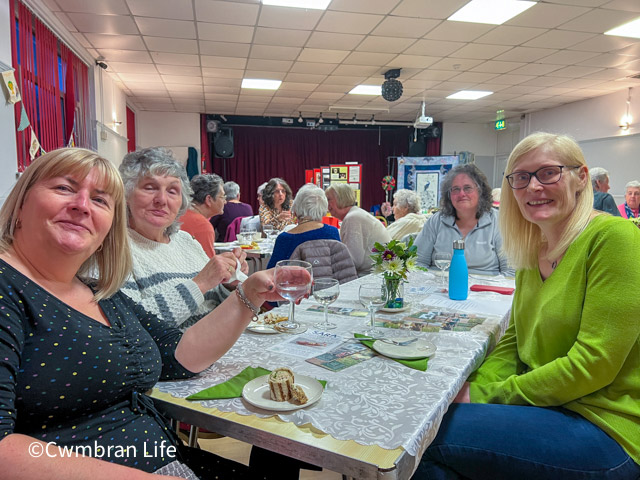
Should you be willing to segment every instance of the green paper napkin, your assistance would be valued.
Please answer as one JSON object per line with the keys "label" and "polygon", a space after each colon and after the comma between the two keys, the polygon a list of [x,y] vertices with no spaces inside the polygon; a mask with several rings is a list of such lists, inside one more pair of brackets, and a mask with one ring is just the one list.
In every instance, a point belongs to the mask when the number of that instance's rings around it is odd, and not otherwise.
{"label": "green paper napkin", "polygon": [[[243,388],[245,384],[254,379],[271,373],[271,371],[260,367],[246,367],[242,372],[223,383],[209,387],[195,394],[188,396],[186,400],[203,400],[224,399],[241,397]],[[327,382],[323,380],[319,380],[324,389]]]}
{"label": "green paper napkin", "polygon": [[[419,359],[409,360],[400,359],[396,359],[389,357],[384,357],[395,361],[411,368],[416,369],[420,371],[426,371],[428,364],[428,359],[427,357]],[[364,340],[359,342],[373,350],[372,346],[375,340]],[[355,338],[367,337],[368,335],[354,333]]]}

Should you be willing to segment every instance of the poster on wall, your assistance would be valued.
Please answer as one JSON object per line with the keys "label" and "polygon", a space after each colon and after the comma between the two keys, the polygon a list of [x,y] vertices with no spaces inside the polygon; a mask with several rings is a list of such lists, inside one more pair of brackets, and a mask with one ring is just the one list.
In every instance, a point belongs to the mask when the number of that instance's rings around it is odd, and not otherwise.
{"label": "poster on wall", "polygon": [[331,182],[339,181],[346,182],[348,181],[348,166],[344,165],[336,166],[338,165],[331,165]]}
{"label": "poster on wall", "polygon": [[361,170],[360,165],[357,165],[353,166],[349,166],[348,175],[348,181],[351,183],[358,183],[358,185],[361,181]]}
{"label": "poster on wall", "polygon": [[400,189],[404,188],[416,191],[420,195],[422,203],[422,211],[426,213],[429,209],[438,207],[441,194],[441,184],[445,175],[448,171],[459,163],[459,156],[438,156],[436,157],[398,157],[398,177],[397,188]]}

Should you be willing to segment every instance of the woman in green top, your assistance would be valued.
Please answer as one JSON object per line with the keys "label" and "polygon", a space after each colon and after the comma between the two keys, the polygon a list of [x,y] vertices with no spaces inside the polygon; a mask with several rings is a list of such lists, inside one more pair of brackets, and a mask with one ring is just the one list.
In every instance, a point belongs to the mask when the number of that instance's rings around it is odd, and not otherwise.
{"label": "woman in green top", "polygon": [[463,387],[444,419],[437,437],[426,452],[416,474],[416,478],[525,479],[604,479],[640,479],[640,328],[639,303],[635,292],[640,284],[640,232],[631,222],[594,211],[591,181],[580,147],[569,137],[537,132],[521,141],[510,154],[502,187],[500,218],[504,249],[516,271],[516,288],[509,327],[496,348]]}

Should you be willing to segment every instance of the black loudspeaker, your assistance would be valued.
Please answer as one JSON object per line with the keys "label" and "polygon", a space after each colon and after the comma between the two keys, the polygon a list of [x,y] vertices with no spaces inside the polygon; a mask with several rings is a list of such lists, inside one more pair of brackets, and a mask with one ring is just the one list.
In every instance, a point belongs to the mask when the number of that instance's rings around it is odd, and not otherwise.
{"label": "black loudspeaker", "polygon": [[438,126],[432,125],[425,129],[425,130],[423,135],[427,138],[437,138],[441,137],[442,132],[440,127]]}
{"label": "black loudspeaker", "polygon": [[220,158],[233,158],[234,156],[233,129],[227,127],[219,128],[219,131],[214,134],[213,141],[215,157]]}
{"label": "black loudspeaker", "polygon": [[417,141],[414,141],[414,136],[410,135],[409,147],[408,156],[413,157],[422,157],[426,156],[426,143],[424,138],[421,134],[417,137]]}

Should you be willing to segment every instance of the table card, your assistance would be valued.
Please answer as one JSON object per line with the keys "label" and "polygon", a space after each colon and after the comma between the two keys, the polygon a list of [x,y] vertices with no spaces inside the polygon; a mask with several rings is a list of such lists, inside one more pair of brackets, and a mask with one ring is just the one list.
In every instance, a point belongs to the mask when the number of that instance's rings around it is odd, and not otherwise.
{"label": "table card", "polygon": [[346,342],[330,351],[306,360],[307,362],[327,369],[336,372],[357,364],[376,356],[375,352],[359,342]]}
{"label": "table card", "polygon": [[381,318],[376,321],[376,326],[395,329],[401,329],[424,332],[437,332],[442,330],[449,331],[469,331],[475,327],[485,322],[486,317],[468,313],[439,310],[435,308],[426,309],[413,313],[400,319],[395,319]]}
{"label": "table card", "polygon": [[[366,317],[369,313],[366,311],[353,308],[343,307],[330,306],[327,311],[331,314],[347,316],[358,317]],[[307,308],[306,311],[311,312],[324,312],[324,307],[320,305],[314,305]]]}
{"label": "table card", "polygon": [[281,342],[266,349],[268,351],[307,359],[327,352],[344,342],[344,339],[338,335],[318,330],[310,330],[298,335],[294,335]]}

